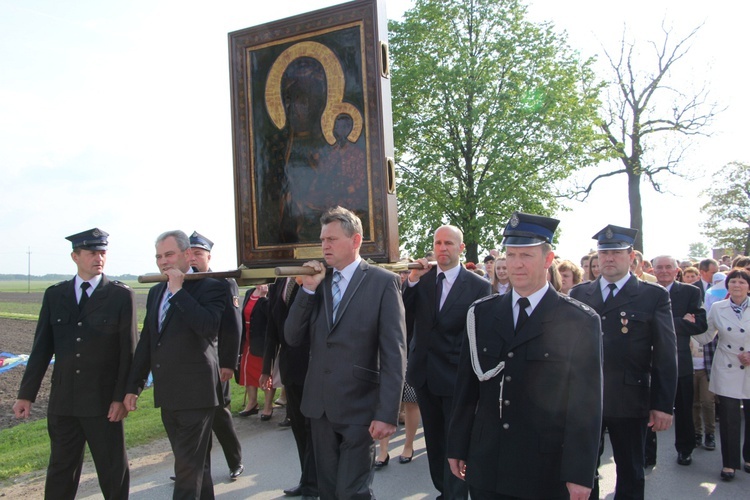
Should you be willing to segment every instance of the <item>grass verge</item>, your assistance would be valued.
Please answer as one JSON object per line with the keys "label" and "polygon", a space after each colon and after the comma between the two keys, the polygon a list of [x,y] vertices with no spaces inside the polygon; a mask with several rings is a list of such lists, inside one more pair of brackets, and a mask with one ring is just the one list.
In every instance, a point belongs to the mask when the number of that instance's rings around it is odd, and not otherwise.
{"label": "grass verge", "polygon": [[[0,482],[34,471],[46,469],[49,458],[49,439],[47,431],[47,418],[0,430]],[[138,410],[129,414],[125,421],[125,429],[126,445],[128,449],[166,437],[159,409],[153,407],[153,389],[144,390],[138,400]],[[241,409],[245,388],[232,382],[232,407],[233,413]],[[259,405],[263,407],[264,397],[263,390],[258,392]],[[34,412],[45,411],[45,408],[31,407]],[[91,460],[87,449],[86,460]]]}

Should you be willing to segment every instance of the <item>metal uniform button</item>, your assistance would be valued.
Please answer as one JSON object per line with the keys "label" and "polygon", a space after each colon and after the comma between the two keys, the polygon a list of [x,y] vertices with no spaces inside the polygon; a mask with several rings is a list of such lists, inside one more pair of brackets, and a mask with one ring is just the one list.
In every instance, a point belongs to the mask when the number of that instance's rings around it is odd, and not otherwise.
{"label": "metal uniform button", "polygon": [[84,324],[82,322],[78,322],[77,325],[77,326],[81,326]]}
{"label": "metal uniform button", "polygon": [[505,381],[510,382],[512,381],[512,379],[510,375],[506,375],[508,376],[505,376]]}
{"label": "metal uniform button", "polygon": [[81,354],[80,356],[80,353],[76,353],[76,357],[79,358],[80,358]]}
{"label": "metal uniform button", "polygon": [[77,342],[81,342],[82,340],[83,339],[79,337],[77,338],[76,339]]}
{"label": "metal uniform button", "polygon": [[513,352],[509,352],[507,355],[508,358],[512,358],[514,357],[514,353]]}
{"label": "metal uniform button", "polygon": [[544,357],[547,358],[549,357],[549,353],[544,353]]}
{"label": "metal uniform button", "polygon": [[504,423],[503,425],[503,429],[507,430],[508,428],[509,430],[510,425],[508,423]]}
{"label": "metal uniform button", "polygon": [[483,349],[483,352],[487,352],[487,348],[485,346]]}
{"label": "metal uniform button", "polygon": [[156,364],[155,366],[157,369],[160,368],[160,364]]}
{"label": "metal uniform button", "polygon": [[157,345],[157,347],[160,347],[161,346],[161,342],[158,342]]}
{"label": "metal uniform button", "polygon": [[78,368],[76,371],[76,374],[80,374],[80,370]]}
{"label": "metal uniform button", "polygon": [[606,320],[606,316],[607,315],[601,317],[602,320]]}
{"label": "metal uniform button", "polygon": [[505,400],[504,402],[504,406],[508,406],[510,405],[510,401],[509,400]]}

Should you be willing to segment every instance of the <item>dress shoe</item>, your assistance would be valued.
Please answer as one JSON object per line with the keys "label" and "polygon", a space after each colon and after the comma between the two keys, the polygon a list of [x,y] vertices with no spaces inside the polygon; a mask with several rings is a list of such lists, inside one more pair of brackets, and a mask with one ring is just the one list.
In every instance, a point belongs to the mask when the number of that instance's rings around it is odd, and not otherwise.
{"label": "dress shoe", "polygon": [[284,495],[292,497],[301,496],[302,494],[302,485],[301,483],[293,487],[283,490]]}
{"label": "dress shoe", "polygon": [[691,464],[692,462],[692,457],[690,453],[678,453],[677,463],[680,465],[686,466]]}
{"label": "dress shoe", "polygon": [[289,418],[287,417],[285,417],[285,419],[277,424],[280,427],[291,427],[291,422]]}
{"label": "dress shoe", "polygon": [[656,460],[651,458],[644,460],[644,468],[652,467],[656,465]]}
{"label": "dress shoe", "polygon": [[375,460],[373,467],[377,470],[381,469],[389,464],[390,457],[388,453],[385,460],[383,461]]}
{"label": "dress shoe", "polygon": [[175,481],[176,481],[176,476],[170,476],[170,480]]}
{"label": "dress shoe", "polygon": [[244,467],[241,463],[239,466],[231,470],[229,475],[230,479],[234,481],[235,480],[244,472]]}
{"label": "dress shoe", "polygon": [[259,410],[258,404],[254,406],[254,407],[248,410],[243,410],[238,413],[240,417],[247,417],[253,415],[258,414]]}
{"label": "dress shoe", "polygon": [[400,464],[406,464],[411,462],[413,457],[413,451],[412,454],[409,456],[402,456],[404,455],[399,456],[399,460],[398,460]]}
{"label": "dress shoe", "polygon": [[272,410],[270,414],[260,414],[260,420],[263,421],[270,421],[273,415],[273,411]]}
{"label": "dress shoe", "polygon": [[743,466],[744,471],[748,473],[750,473],[750,462],[745,462]]}
{"label": "dress shoe", "polygon": [[730,470],[722,470],[720,475],[722,480],[726,481],[730,481],[734,479],[735,475],[735,471],[732,469]]}
{"label": "dress shoe", "polygon": [[704,444],[704,448],[707,450],[715,450],[716,446],[715,438],[713,434],[707,434],[705,440]]}

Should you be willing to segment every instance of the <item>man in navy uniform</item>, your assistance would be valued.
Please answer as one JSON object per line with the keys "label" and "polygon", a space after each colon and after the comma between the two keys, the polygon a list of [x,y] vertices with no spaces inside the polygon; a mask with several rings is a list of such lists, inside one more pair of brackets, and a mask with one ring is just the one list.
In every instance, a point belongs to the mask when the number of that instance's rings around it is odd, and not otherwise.
{"label": "man in navy uniform", "polygon": [[37,326],[34,343],[13,409],[17,418],[27,418],[53,354],[55,358],[47,420],[51,451],[45,488],[45,498],[74,499],[78,487],[84,455],[84,446],[87,442],[95,465],[103,496],[108,499],[128,498],[129,472],[122,421],[129,414],[123,403],[127,377],[137,336],[137,325],[133,291],[123,283],[109,280],[103,273],[106,258],[108,233],[96,228],[67,237],[73,248],[71,256],[77,267],[76,278],[51,286],[45,292]]}
{"label": "man in navy uniform", "polygon": [[[671,425],[677,382],[677,355],[675,331],[669,293],[661,286],[639,280],[630,273],[630,266],[635,257],[633,246],[638,230],[609,225],[592,237],[598,242],[600,276],[594,281],[578,285],[571,290],[570,295],[594,308],[601,317],[603,333],[604,407],[603,426],[607,428],[612,446],[617,473],[616,498],[643,498],[645,493],[644,448],[647,427],[656,432],[668,429]],[[598,482],[591,497],[598,498]]]}
{"label": "man in navy uniform", "polygon": [[[230,409],[231,399],[230,381],[233,377],[238,362],[241,331],[241,323],[239,307],[239,290],[235,279],[227,278],[223,280],[226,286],[226,297],[227,301],[221,321],[218,337],[218,351],[223,402],[216,408],[212,428],[222,448],[229,467],[229,475],[231,480],[236,480],[244,471],[241,446],[234,427]],[[211,251],[214,244],[210,239],[195,231],[189,237],[191,252],[189,263],[196,272],[210,272]]]}
{"label": "man in navy uniform", "polygon": [[555,257],[550,244],[559,221],[547,217],[515,212],[504,230],[504,243],[512,291],[504,295],[491,295],[474,303],[468,312],[466,332],[461,354],[448,442],[447,456],[453,474],[467,482],[472,499],[547,498],[587,499],[593,486],[599,446],[602,402],[601,331],[599,317],[587,306],[555,291],[547,281],[547,270]]}

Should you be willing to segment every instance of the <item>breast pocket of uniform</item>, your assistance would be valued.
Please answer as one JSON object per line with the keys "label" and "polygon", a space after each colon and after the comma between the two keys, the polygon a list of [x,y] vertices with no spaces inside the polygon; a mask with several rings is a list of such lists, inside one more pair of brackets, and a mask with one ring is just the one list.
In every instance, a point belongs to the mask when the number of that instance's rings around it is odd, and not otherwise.
{"label": "breast pocket of uniform", "polygon": [[648,333],[648,324],[652,317],[651,313],[640,311],[624,310],[618,313],[620,333],[625,334],[629,334]]}
{"label": "breast pocket of uniform", "polygon": [[109,335],[117,333],[117,322],[112,318],[106,316],[100,315],[90,317],[89,323],[94,330],[102,334]]}
{"label": "breast pocket of uniform", "polygon": [[538,343],[540,344],[529,345],[527,349],[526,359],[532,361],[560,362],[565,360],[567,355],[566,350],[562,345],[551,343]]}

